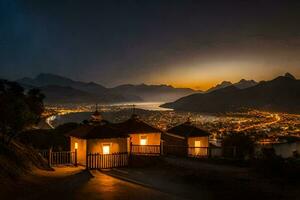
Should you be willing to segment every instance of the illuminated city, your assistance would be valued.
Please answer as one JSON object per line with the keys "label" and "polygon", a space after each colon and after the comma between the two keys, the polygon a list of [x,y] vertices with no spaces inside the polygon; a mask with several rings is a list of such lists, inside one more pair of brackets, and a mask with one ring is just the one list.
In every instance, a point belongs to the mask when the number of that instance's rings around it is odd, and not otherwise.
{"label": "illuminated city", "polygon": [[[189,118],[196,125],[212,133],[211,139],[220,139],[228,133],[237,132],[249,134],[258,142],[266,139],[270,139],[274,142],[278,141],[280,136],[295,136],[300,137],[300,115],[283,113],[266,112],[255,110],[237,113],[215,114],[216,115],[208,114],[203,114],[188,112],[181,112],[169,110],[159,110],[158,104],[149,103],[150,110],[138,108],[132,104],[120,105],[104,105],[100,106],[102,114],[108,117],[108,120],[115,122],[120,122],[126,120],[134,112],[138,113],[141,118],[150,124],[162,130],[166,130],[167,128],[184,122]],[[78,118],[78,122],[84,121],[84,118],[80,118],[80,113],[90,113],[94,111],[96,105],[87,105],[50,106],[46,109],[45,116],[57,116],[67,115],[71,113],[79,113]],[[143,104],[141,108],[146,107]],[[55,121],[56,117],[51,119]]]}

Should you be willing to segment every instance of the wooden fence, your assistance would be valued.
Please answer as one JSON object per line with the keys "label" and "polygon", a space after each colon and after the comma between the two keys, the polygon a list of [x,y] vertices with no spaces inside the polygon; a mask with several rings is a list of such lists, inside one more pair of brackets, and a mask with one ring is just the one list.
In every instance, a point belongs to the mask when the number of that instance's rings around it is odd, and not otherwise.
{"label": "wooden fence", "polygon": [[134,155],[144,155],[155,156],[159,156],[161,153],[161,146],[159,145],[131,145],[131,151],[130,153]]}
{"label": "wooden fence", "polygon": [[209,148],[207,147],[188,147],[187,149],[188,157],[207,157],[211,156],[209,155],[210,151],[209,153]]}
{"label": "wooden fence", "polygon": [[105,154],[93,153],[88,153],[87,155],[87,159],[86,168],[89,169],[103,169],[119,167],[123,167],[128,165],[129,156],[127,152],[122,153]]}
{"label": "wooden fence", "polygon": [[[121,167],[128,166],[130,154],[140,156],[151,156],[170,155],[186,157],[206,158],[211,157],[221,157],[236,158],[237,151],[235,147],[222,148],[220,147],[190,147],[179,145],[131,145],[130,153],[126,152],[122,153],[104,154],[96,153],[88,153],[86,157],[86,169],[101,169]],[[74,152],[68,151],[52,152],[51,149],[47,150],[39,151],[42,157],[43,157],[49,162],[49,166],[62,165],[73,165],[77,166],[77,148]]]}
{"label": "wooden fence", "polygon": [[224,155],[224,149],[220,147],[189,147],[181,145],[164,145],[163,150],[165,155],[171,155],[185,157],[197,157],[201,158],[210,157],[223,157]]}
{"label": "wooden fence", "polygon": [[51,149],[49,150],[42,150],[38,152],[43,156],[41,157],[43,157],[47,160],[49,165],[51,166],[56,165],[68,165],[72,164],[73,165],[77,165],[77,151],[75,150],[74,152],[68,151],[52,152]]}

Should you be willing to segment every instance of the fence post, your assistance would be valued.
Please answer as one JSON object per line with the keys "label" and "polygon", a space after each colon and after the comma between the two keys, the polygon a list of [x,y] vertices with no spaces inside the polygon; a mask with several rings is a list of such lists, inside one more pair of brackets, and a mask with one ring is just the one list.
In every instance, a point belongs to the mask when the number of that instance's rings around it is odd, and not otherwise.
{"label": "fence post", "polygon": [[233,148],[233,158],[236,158],[237,150],[235,145]]}
{"label": "fence post", "polygon": [[74,164],[77,168],[77,149],[75,149],[75,159]]}
{"label": "fence post", "polygon": [[88,170],[89,169],[88,162],[89,155],[86,151],[86,170]]}
{"label": "fence post", "polygon": [[208,151],[208,158],[211,158],[212,156],[212,151],[211,147],[207,147]]}
{"label": "fence post", "polygon": [[128,165],[131,165],[132,163],[132,158],[133,160],[132,155],[132,141],[130,141],[130,151],[128,157]]}
{"label": "fence post", "polygon": [[131,155],[132,151],[132,142],[130,142],[130,150],[129,154]]}
{"label": "fence post", "polygon": [[49,148],[48,153],[48,164],[50,168],[52,164],[52,148],[53,147]]}
{"label": "fence post", "polygon": [[164,142],[165,141],[161,140],[160,147],[160,155],[164,155]]}

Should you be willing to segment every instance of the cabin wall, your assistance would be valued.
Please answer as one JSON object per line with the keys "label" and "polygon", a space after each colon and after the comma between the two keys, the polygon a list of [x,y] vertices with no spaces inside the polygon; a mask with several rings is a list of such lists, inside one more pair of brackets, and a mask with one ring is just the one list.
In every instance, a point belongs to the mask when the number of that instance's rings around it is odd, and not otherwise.
{"label": "cabin wall", "polygon": [[283,158],[290,158],[294,157],[294,152],[300,153],[300,142],[294,142],[292,143],[275,144],[274,143],[273,147],[275,151],[276,155],[281,156]]}
{"label": "cabin wall", "polygon": [[195,147],[195,141],[200,141],[201,146],[199,147],[209,147],[209,140],[208,138],[210,137],[206,136],[204,137],[189,137],[188,140],[188,147]]}
{"label": "cabin wall", "polygon": [[98,153],[103,154],[103,147],[102,149],[103,144],[110,144],[110,154],[113,153],[124,152],[128,152],[129,150],[128,143],[129,145],[129,138],[113,138],[109,139],[89,139],[88,141],[88,145],[87,147],[88,153]]}
{"label": "cabin wall", "polygon": [[206,137],[189,137],[188,140],[188,155],[191,156],[207,156],[208,154],[208,148],[189,148],[191,147],[195,147],[195,141],[200,141],[200,147],[209,147],[209,141],[208,136],[204,136]]}
{"label": "cabin wall", "polygon": [[256,145],[255,148],[255,154],[259,155],[261,154],[263,149],[274,149],[276,155],[281,157],[284,158],[290,158],[294,157],[294,153],[297,152],[299,155],[300,153],[300,142],[293,142],[289,143],[268,144],[260,145]]}
{"label": "cabin wall", "polygon": [[86,155],[87,143],[85,139],[76,138],[74,137],[70,137],[70,151],[73,152],[75,151],[75,143],[79,144],[78,145],[77,152],[77,163],[83,165],[87,164],[86,163]]}
{"label": "cabin wall", "polygon": [[130,134],[131,141],[133,145],[140,145],[140,140],[141,136],[147,136],[147,145],[160,145],[161,139],[161,133],[146,133],[148,134],[141,133],[137,133],[135,134]]}
{"label": "cabin wall", "polygon": [[164,145],[168,145],[181,146],[187,146],[187,141],[185,137],[174,135],[176,134],[168,133],[164,133],[162,136],[162,140],[164,141]]}

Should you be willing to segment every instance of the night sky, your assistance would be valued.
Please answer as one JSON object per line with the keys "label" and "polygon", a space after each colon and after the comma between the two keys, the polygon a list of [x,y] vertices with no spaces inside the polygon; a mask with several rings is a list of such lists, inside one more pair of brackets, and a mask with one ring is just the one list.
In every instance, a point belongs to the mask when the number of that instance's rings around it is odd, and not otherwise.
{"label": "night sky", "polygon": [[272,78],[286,72],[290,72],[299,78],[300,74],[300,3],[289,1],[264,0],[260,1],[192,1],[157,1],[153,0],[145,1],[99,1],[27,0],[0,0],[0,78],[16,79],[26,76],[32,77],[42,72],[47,73],[53,73],[84,81],[94,81],[109,87],[125,83],[132,83],[171,84],[177,87],[191,87],[201,89],[205,89],[223,80],[236,81],[242,78],[259,80]]}

